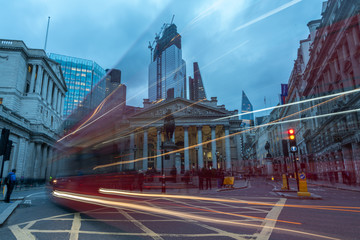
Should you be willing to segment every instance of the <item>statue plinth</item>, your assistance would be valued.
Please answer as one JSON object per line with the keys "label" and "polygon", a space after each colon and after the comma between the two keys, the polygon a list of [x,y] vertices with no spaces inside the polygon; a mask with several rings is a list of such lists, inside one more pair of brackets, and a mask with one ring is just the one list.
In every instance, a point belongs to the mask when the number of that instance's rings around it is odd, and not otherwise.
{"label": "statue plinth", "polygon": [[[165,141],[163,144],[163,148],[164,152],[166,155],[163,156],[164,166],[164,171],[167,177],[168,176],[170,175],[170,172],[175,165],[176,167],[176,154],[174,153],[166,154],[167,153],[172,152],[177,149],[177,147],[174,142],[170,141]],[[177,171],[179,170],[178,168]]]}

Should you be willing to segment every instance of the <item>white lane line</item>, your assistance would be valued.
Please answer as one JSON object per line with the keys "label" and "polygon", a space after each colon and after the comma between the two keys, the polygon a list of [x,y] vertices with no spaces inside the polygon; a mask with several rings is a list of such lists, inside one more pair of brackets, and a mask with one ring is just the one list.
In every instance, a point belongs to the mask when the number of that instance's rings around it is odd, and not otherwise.
{"label": "white lane line", "polygon": [[149,236],[156,240],[162,240],[164,239],[159,236],[161,235],[159,235],[147,227],[139,221],[134,218],[130,215],[124,211],[122,210],[118,210],[119,212],[120,213],[126,217],[127,219],[131,221],[139,228]]}
{"label": "white lane line", "polygon": [[[236,209],[234,208],[238,209],[236,208],[247,209],[252,210],[264,213],[268,213],[270,209],[266,211],[266,210],[254,208],[252,207],[242,207],[234,206],[227,204],[216,202],[212,203],[215,204],[220,205],[227,208],[232,208]],[[217,209],[221,207],[216,207]]]}
{"label": "white lane line", "polygon": [[[268,240],[270,237],[274,227],[275,227],[276,221],[280,214],[283,208],[286,201],[286,198],[281,198],[267,215],[262,225],[262,229],[260,233],[258,235],[256,239],[259,240]],[[266,219],[272,219],[271,221]]]}
{"label": "white lane line", "polygon": [[47,193],[43,192],[37,192],[39,193],[34,193],[30,194],[25,197],[26,198],[36,195],[40,194],[44,194],[44,195]]}
{"label": "white lane line", "polygon": [[81,220],[80,213],[75,213],[71,229],[71,232],[69,240],[78,240],[79,236],[79,232],[81,225]]}
{"label": "white lane line", "polygon": [[9,228],[17,240],[35,240],[36,238],[29,231],[25,229],[21,229],[18,225],[12,225],[14,226],[9,226]]}
{"label": "white lane line", "polygon": [[225,231],[218,228],[212,227],[205,224],[200,223],[196,224],[198,225],[209,230],[211,230],[217,232],[219,235],[219,237],[225,236],[228,237],[238,240],[246,240],[249,235],[247,235],[245,239],[243,236],[245,235],[242,235]]}

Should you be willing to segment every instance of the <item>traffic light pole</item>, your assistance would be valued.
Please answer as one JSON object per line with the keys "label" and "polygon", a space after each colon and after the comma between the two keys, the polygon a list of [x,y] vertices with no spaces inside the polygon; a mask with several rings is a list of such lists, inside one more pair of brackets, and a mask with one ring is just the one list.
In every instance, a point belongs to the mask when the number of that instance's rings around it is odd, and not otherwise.
{"label": "traffic light pole", "polygon": [[297,186],[298,192],[299,190],[299,181],[298,176],[299,178],[298,171],[296,156],[296,154],[297,153],[293,152],[294,162],[295,171],[295,175]]}

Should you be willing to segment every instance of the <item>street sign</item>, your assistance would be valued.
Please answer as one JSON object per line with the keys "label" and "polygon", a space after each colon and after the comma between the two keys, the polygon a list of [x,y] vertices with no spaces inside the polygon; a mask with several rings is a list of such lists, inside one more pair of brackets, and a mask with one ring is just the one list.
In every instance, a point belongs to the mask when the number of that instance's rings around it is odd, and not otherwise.
{"label": "street sign", "polygon": [[305,179],[306,178],[304,173],[301,173],[300,175],[300,179]]}
{"label": "street sign", "polygon": [[290,152],[294,152],[292,153],[297,152],[297,147],[295,146],[291,146],[290,150],[292,151]]}

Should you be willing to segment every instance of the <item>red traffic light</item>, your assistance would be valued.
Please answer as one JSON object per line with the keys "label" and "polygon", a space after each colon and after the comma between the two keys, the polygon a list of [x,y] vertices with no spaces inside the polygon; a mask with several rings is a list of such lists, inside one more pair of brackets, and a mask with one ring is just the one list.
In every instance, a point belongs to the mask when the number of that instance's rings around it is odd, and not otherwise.
{"label": "red traffic light", "polygon": [[289,135],[291,135],[295,134],[295,130],[293,129],[289,129],[288,132]]}

